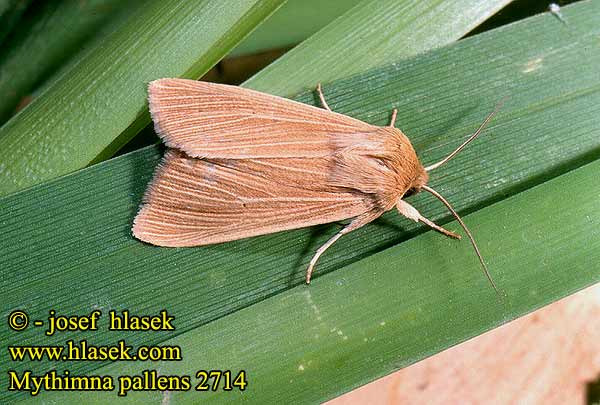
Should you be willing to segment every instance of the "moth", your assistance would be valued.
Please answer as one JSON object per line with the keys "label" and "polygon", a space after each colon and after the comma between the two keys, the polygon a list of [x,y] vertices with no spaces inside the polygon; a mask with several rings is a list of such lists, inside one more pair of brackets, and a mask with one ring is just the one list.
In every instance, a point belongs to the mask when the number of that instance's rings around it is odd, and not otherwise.
{"label": "moth", "polygon": [[390,125],[378,127],[332,111],[327,104],[320,85],[316,87],[322,108],[235,86],[180,79],[161,79],[149,83],[149,108],[156,131],[168,148],[144,196],[142,205],[134,220],[133,235],[142,241],[159,246],[186,247],[220,243],[265,234],[350,219],[349,223],[316,251],[306,272],[307,283],[320,256],[342,236],[367,224],[395,207],[400,214],[411,220],[423,223],[447,236],[458,239],[459,235],[433,223],[402,198],[426,190],[442,202],[465,230],[492,286],[496,288],[471,233],[449,203],[437,192],[427,185],[428,173],[446,163],[476,137],[495,114],[498,106],[465,142],[440,162],[424,168],[409,140],[402,131],[394,127],[397,110],[392,111]]}

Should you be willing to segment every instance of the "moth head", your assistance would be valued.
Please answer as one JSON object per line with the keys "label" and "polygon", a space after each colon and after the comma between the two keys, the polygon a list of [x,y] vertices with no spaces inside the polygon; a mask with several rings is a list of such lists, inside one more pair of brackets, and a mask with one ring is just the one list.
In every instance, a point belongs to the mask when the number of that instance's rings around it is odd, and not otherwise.
{"label": "moth head", "polygon": [[428,184],[429,176],[427,172],[420,162],[417,162],[417,166],[414,177],[410,186],[408,190],[405,194],[405,196],[411,195],[420,192],[424,186]]}

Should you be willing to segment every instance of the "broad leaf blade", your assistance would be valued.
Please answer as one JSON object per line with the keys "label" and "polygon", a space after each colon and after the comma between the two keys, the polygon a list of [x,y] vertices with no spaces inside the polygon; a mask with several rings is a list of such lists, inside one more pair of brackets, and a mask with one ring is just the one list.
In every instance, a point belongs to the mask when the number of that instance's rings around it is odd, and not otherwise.
{"label": "broad leaf blade", "polygon": [[105,157],[109,157],[150,121],[146,99],[146,87],[148,82],[160,77],[198,77],[205,72],[232,48],[238,41],[281,4],[282,0],[243,0],[225,4],[208,0],[189,2],[168,0],[149,3],[140,15],[107,38],[106,43],[90,54],[30,105],[0,129],[0,196],[76,170]]}
{"label": "broad leaf blade", "polygon": [[362,0],[329,0],[325,2],[321,0],[293,0],[287,2],[228,54],[227,57],[245,55],[277,48],[288,47],[299,43],[319,30],[360,2]]}
{"label": "broad leaf blade", "polygon": [[458,40],[512,0],[462,0],[458,1],[430,0],[384,0],[382,1],[364,1],[359,4],[263,70],[245,83],[247,87],[280,95],[291,95],[315,86],[319,81],[323,83],[351,75]]}
{"label": "broad leaf blade", "polygon": [[103,41],[106,35],[120,25],[128,16],[141,8],[144,3],[140,0],[133,0],[126,2],[115,0],[94,0],[83,2],[45,2],[35,7],[18,27],[2,49],[0,57],[0,124],[4,123],[14,112],[17,105],[22,98],[31,94],[36,87],[46,83],[66,63],[72,63],[71,59],[80,59],[79,53],[85,51],[99,36]]}

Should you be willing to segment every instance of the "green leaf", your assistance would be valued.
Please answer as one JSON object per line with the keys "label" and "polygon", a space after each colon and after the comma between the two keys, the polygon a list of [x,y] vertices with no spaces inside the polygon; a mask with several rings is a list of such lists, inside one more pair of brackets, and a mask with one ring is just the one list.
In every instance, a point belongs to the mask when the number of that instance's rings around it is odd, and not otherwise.
{"label": "green leaf", "polygon": [[[324,255],[317,269],[319,276],[311,287],[300,286],[306,266],[316,248],[340,228],[336,224],[286,232],[200,248],[170,249],[148,246],[131,238],[130,225],[161,152],[156,146],[126,155],[0,200],[0,277],[3,293],[2,314],[21,307],[35,319],[45,319],[50,309],[71,314],[127,309],[144,315],[166,308],[176,317],[177,341],[183,346],[184,363],[160,363],[161,373],[170,367],[247,369],[257,385],[239,398],[262,400],[266,394],[307,403],[325,399],[463,340],[600,279],[598,265],[598,191],[594,185],[597,163],[572,171],[600,157],[600,95],[598,2],[583,2],[564,8],[565,25],[548,13],[324,87],[331,108],[383,126],[393,105],[399,108],[398,124],[409,137],[424,162],[431,163],[448,153],[470,133],[505,93],[511,97],[480,139],[432,175],[431,183],[463,213],[484,209],[464,219],[475,234],[492,273],[508,297],[498,302],[467,242],[449,241],[432,232],[410,239],[426,230],[399,217],[395,212],[343,238]],[[0,329],[0,339],[11,344],[61,344],[74,334],[43,337],[39,329],[32,328],[18,334]],[[410,200],[425,215],[442,223],[450,219],[440,203],[419,195]],[[173,335],[133,333],[126,335],[128,344],[157,344]],[[51,362],[8,364],[5,356],[1,368],[32,369],[39,374],[58,366]],[[119,337],[104,328],[84,336],[96,345],[114,343]],[[64,363],[58,368],[81,374],[101,365],[93,362]],[[315,372],[288,381],[300,367],[315,367]],[[124,372],[140,364],[118,364],[103,371]],[[559,178],[506,201],[501,200],[565,173]],[[75,393],[52,395],[44,393],[42,398],[79,398]],[[314,93],[304,93],[298,100],[315,103]],[[334,366],[345,371],[338,378],[330,378]],[[318,309],[326,326],[320,326],[313,305]],[[198,398],[191,393],[180,398],[191,402]],[[225,393],[223,401],[238,398]],[[324,338],[313,343],[315,332]],[[243,340],[263,336],[265,341]],[[324,352],[323,362],[314,362]],[[372,253],[394,246],[378,255]]]}
{"label": "green leaf", "polygon": [[463,0],[450,2],[442,0],[383,0],[381,1],[363,1],[329,25],[257,74],[245,83],[247,87],[280,95],[292,95],[304,90],[314,88],[317,83],[322,83],[348,76],[409,56],[450,43],[460,38],[512,0]]}
{"label": "green leaf", "polygon": [[227,55],[229,56],[239,56],[264,51],[271,49],[291,46],[302,41],[360,2],[362,0],[329,0],[325,2],[321,0],[289,0]]}
{"label": "green leaf", "polygon": [[211,67],[251,30],[281,4],[283,0],[243,0],[225,4],[208,0],[189,2],[167,0],[148,3],[147,7],[123,28],[110,35],[102,45],[89,54],[59,81],[0,129],[0,194],[6,194],[73,171],[111,155],[150,121],[146,99],[147,82],[160,77],[198,77]]}
{"label": "green leaf", "polygon": [[67,1],[63,2],[46,2],[39,6],[35,10],[17,29],[10,42],[3,47],[0,57],[0,92],[3,96],[0,100],[0,123],[4,123],[12,114],[22,97],[29,95],[40,83],[44,83],[69,59],[80,59],[77,54],[88,49],[96,39],[102,39],[132,13],[140,9],[142,2],[138,0],[126,2],[123,8],[123,2],[116,0],[93,0],[82,2]]}

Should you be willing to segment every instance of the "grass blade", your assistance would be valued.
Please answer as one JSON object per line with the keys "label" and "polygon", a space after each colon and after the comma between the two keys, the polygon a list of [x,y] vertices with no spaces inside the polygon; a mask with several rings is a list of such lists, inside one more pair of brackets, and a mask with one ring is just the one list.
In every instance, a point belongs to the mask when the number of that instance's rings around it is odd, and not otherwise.
{"label": "grass blade", "polygon": [[117,0],[94,0],[83,2],[46,2],[38,6],[18,28],[10,41],[2,49],[0,69],[0,92],[3,96],[0,100],[0,123],[4,123],[13,113],[20,100],[31,93],[36,87],[45,82],[66,62],[88,45],[94,37],[103,37],[117,26],[130,14],[141,8],[143,2],[136,0],[124,3]]}
{"label": "grass blade", "polygon": [[288,47],[299,43],[360,2],[362,0],[329,0],[325,2],[318,0],[304,0],[302,1],[288,1],[228,54],[228,57],[251,54],[276,48]]}
{"label": "grass blade", "polygon": [[383,1],[363,1],[313,36],[247,81],[244,86],[278,95],[293,95],[322,83],[348,76],[437,47],[450,43],[460,38],[512,0],[463,0],[450,2],[441,0],[385,0]]}
{"label": "grass blade", "polygon": [[158,77],[198,77],[205,72],[233,47],[236,43],[280,5],[283,0],[244,0],[225,5],[208,0],[191,2],[167,0],[149,4],[133,21],[111,35],[103,45],[90,54],[59,81],[0,129],[0,195],[10,193],[75,170],[111,155],[151,120],[147,110],[146,83]]}

